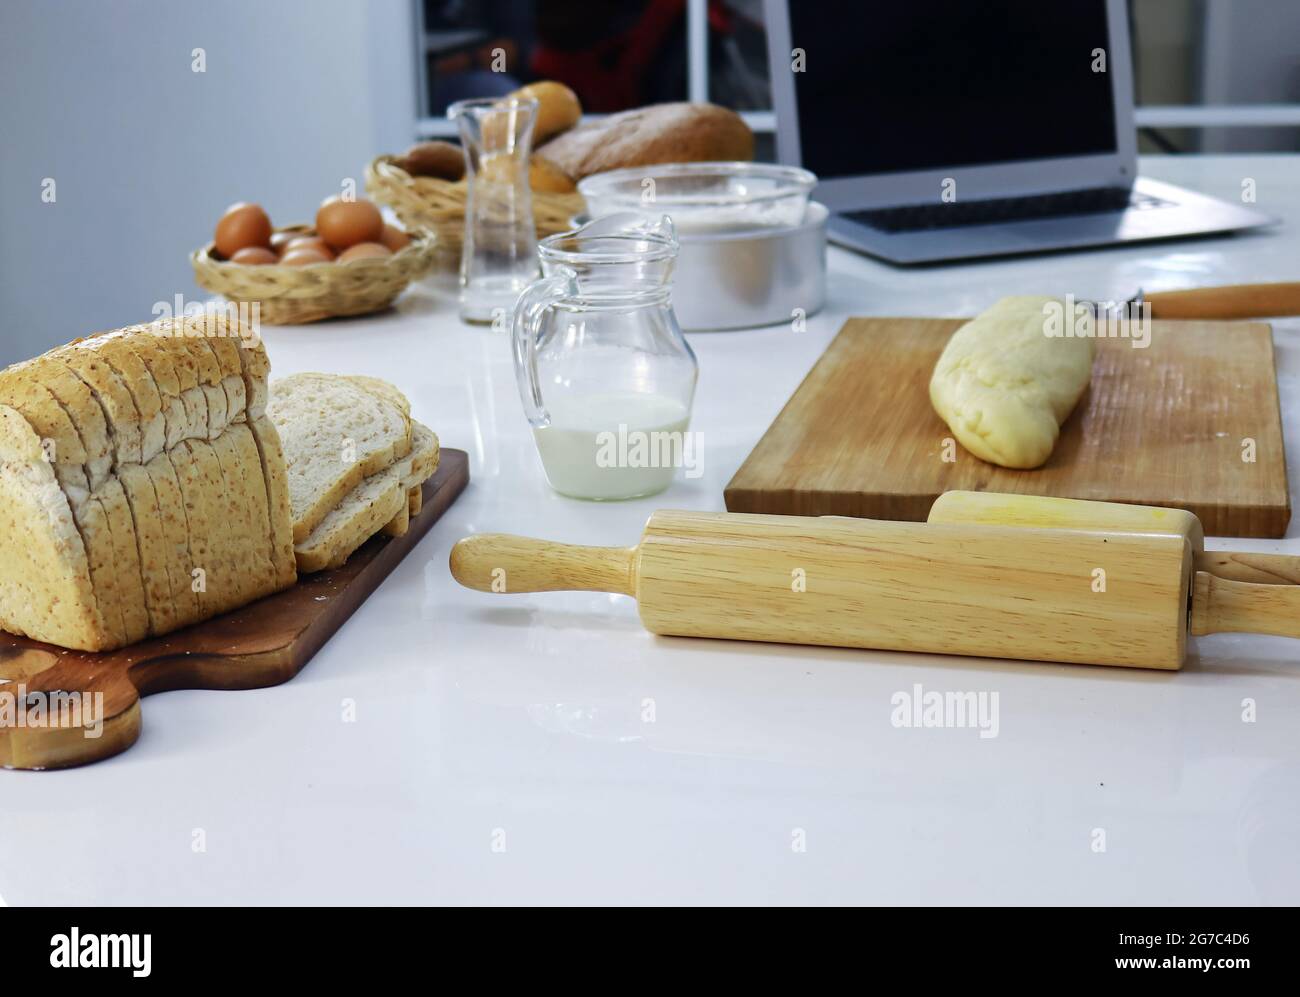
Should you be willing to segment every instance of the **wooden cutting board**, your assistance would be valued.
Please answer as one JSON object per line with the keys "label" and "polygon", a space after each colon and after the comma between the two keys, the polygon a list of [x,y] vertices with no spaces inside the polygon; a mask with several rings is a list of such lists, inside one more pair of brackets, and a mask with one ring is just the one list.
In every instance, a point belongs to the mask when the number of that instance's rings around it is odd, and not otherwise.
{"label": "wooden cutting board", "polygon": [[[176,689],[252,689],[280,684],[294,677],[431,528],[469,482],[468,457],[464,451],[443,449],[436,474],[425,483],[421,511],[411,519],[407,533],[400,538],[375,537],[354,553],[340,569],[304,576],[291,588],[233,612],[159,638],[150,639],[113,652],[93,653],[68,650],[0,632],[0,766],[17,769],[61,768],[101,760],[125,750],[137,740],[141,725],[140,697]],[[97,737],[86,737],[85,720],[71,708],[79,700],[65,699],[59,715],[81,721],[81,725],[16,726],[16,690],[20,684],[29,693],[45,693],[31,702],[55,705],[58,692],[75,692],[84,698],[102,692],[102,729]],[[13,712],[7,726],[3,710],[6,705]]]}
{"label": "wooden cutting board", "polygon": [[[1153,322],[1150,347],[1136,350],[1128,339],[1100,339],[1090,387],[1063,428],[1055,452],[1043,467],[1029,471],[1005,469],[980,460],[960,446],[929,403],[928,382],[940,352],[962,319],[850,318],[725,489],[726,509],[737,512],[842,516],[921,521],[941,492],[956,489],[1022,493],[1183,508],[1197,514],[1209,536],[1283,537],[1291,515],[1271,330],[1267,324],[1240,322]],[[1243,460],[1248,440],[1253,440],[1254,462]]]}

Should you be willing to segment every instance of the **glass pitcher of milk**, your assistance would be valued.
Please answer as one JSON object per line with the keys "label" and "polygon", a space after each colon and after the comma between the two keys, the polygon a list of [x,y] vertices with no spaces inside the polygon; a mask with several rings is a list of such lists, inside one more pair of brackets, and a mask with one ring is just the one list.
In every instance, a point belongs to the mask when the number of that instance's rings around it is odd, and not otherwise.
{"label": "glass pitcher of milk", "polygon": [[653,221],[638,213],[624,212],[597,219],[575,230],[548,237],[538,245],[543,277],[522,293],[515,307],[513,325],[514,360],[524,411],[531,425],[548,481],[561,494],[584,499],[611,500],[653,495],[668,487],[678,467],[698,475],[701,461],[697,438],[687,430],[699,365],[683,335],[670,304],[671,282],[678,247],[671,220],[665,215]]}

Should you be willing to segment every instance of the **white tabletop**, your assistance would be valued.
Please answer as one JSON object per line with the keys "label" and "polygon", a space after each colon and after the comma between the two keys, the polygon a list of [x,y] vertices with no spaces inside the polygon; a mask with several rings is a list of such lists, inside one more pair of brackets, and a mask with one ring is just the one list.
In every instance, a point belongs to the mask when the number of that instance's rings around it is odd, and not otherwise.
{"label": "white tabletop", "polygon": [[[1294,903],[1300,899],[1300,644],[1276,637],[1201,637],[1184,672],[1170,673],[652,637],[640,627],[632,599],[590,593],[490,596],[459,588],[447,573],[453,541],[476,531],[508,531],[583,543],[630,545],[655,507],[722,509],[722,488],[848,315],[972,315],[1003,294],[1064,292],[1106,298],[1175,287],[1300,278],[1300,157],[1147,159],[1145,173],[1231,199],[1253,178],[1260,207],[1287,221],[1270,233],[904,272],[833,249],[829,306],[799,334],[785,328],[691,336],[702,369],[691,428],[703,433],[704,474],[650,500],[597,505],[561,498],[547,488],[520,406],[505,337],[459,324],[452,300],[428,289],[408,294],[394,314],[265,333],[276,374],[309,369],[382,375],[399,384],[446,445],[471,452],[472,484],[429,535],[295,680],[278,688],[234,693],[174,692],[145,699],[143,736],[125,755],[82,769],[43,773],[0,772],[0,895],[10,903],[935,903]],[[998,736],[981,739],[975,729],[900,729],[891,723],[891,697],[920,684],[925,691],[998,693]],[[1274,325],[1287,439],[1300,441],[1300,322]],[[1217,541],[1217,546],[1300,553],[1296,526],[1286,541]],[[1243,699],[1256,701],[1257,721],[1242,722]],[[344,700],[355,701],[355,722],[343,722]]]}

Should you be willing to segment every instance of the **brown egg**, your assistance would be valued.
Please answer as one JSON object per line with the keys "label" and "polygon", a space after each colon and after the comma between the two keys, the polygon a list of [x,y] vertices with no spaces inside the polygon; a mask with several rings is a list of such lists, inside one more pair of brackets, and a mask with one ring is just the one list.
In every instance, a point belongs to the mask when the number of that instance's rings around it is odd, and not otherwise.
{"label": "brown egg", "polygon": [[391,252],[395,253],[409,245],[410,239],[405,232],[391,225],[385,224],[380,240]]}
{"label": "brown egg", "polygon": [[309,236],[299,234],[286,245],[284,253],[302,249],[310,249],[318,252],[330,259],[335,255],[332,249],[318,236],[313,235]]}
{"label": "brown egg", "polygon": [[301,266],[319,263],[326,263],[331,262],[332,258],[313,248],[291,248],[279,259],[280,265],[293,266]]}
{"label": "brown egg", "polygon": [[274,264],[278,262],[278,257],[272,250],[258,246],[247,246],[234,253],[229,259],[234,263],[250,265],[259,265]]}
{"label": "brown egg", "polygon": [[371,242],[363,242],[355,245],[342,252],[338,257],[338,262],[343,263],[353,260],[369,258],[389,257],[393,254],[390,249],[381,243]]}
{"label": "brown egg", "polygon": [[372,203],[363,199],[349,200],[336,196],[324,201],[316,215],[316,229],[322,239],[336,251],[364,242],[377,242],[381,237],[384,223],[378,208]]}
{"label": "brown egg", "polygon": [[228,259],[241,249],[252,246],[269,247],[272,230],[270,221],[264,210],[259,205],[241,202],[231,206],[222,217],[216,227],[214,240],[217,251],[224,257]]}
{"label": "brown egg", "polygon": [[272,234],[269,244],[271,249],[278,254],[283,252],[288,244],[296,239],[304,237],[301,232],[289,231],[279,231]]}

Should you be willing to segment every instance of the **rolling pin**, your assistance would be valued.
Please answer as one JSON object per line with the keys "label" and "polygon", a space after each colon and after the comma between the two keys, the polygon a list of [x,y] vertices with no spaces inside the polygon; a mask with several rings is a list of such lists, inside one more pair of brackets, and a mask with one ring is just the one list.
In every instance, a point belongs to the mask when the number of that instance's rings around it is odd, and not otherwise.
{"label": "rolling pin", "polygon": [[1188,289],[1162,292],[1143,293],[1139,296],[1151,305],[1152,319],[1242,319],[1300,315],[1300,283],[1290,282]]}
{"label": "rolling pin", "polygon": [[927,522],[937,523],[995,524],[1055,528],[1116,530],[1126,532],[1181,533],[1192,546],[1195,570],[1207,572],[1219,578],[1259,584],[1300,584],[1300,556],[1206,550],[1202,526],[1198,518],[1188,510],[1030,495],[962,491],[951,491],[940,495],[931,508]]}
{"label": "rolling pin", "polygon": [[1195,633],[1240,630],[1300,637],[1300,587],[1232,582],[1196,568],[1192,541],[1185,532],[1034,528],[1006,524],[902,522],[660,510],[650,517],[637,547],[586,547],[498,534],[478,534],[457,542],[450,555],[451,574],[464,586],[483,591],[512,593],[566,590],[617,592],[634,596],[643,626],[656,634],[896,650],[1177,670],[1185,660],[1190,607]]}

